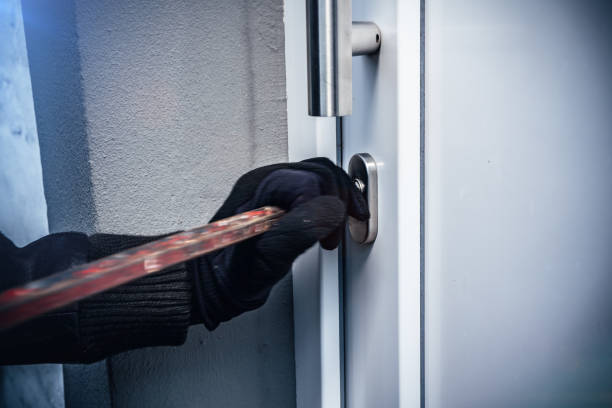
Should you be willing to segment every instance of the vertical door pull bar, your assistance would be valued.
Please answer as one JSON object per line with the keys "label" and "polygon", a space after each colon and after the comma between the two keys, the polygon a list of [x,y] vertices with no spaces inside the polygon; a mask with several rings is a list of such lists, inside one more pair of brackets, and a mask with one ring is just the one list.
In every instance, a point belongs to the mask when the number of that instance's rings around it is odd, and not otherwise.
{"label": "vertical door pull bar", "polygon": [[381,33],[377,25],[371,22],[352,22],[351,9],[351,0],[306,0],[307,32],[307,42],[309,115],[326,117],[351,115],[352,109],[352,56],[363,55],[375,53],[379,50],[382,38]]}

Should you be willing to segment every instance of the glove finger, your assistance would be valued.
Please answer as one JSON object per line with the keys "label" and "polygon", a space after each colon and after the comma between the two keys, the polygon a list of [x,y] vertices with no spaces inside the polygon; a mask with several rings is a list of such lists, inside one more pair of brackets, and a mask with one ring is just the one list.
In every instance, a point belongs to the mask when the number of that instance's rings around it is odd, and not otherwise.
{"label": "glove finger", "polygon": [[[317,158],[309,159],[302,162],[301,163],[310,165],[315,167],[320,175],[324,178],[325,186],[327,189],[326,194],[332,195],[336,195],[346,204],[348,203],[349,193],[347,186],[348,184],[338,175],[344,173],[344,171],[327,158],[319,157]],[[348,178],[348,176],[344,175]]]}
{"label": "glove finger", "polygon": [[256,250],[270,266],[270,270],[285,270],[301,254],[317,242],[326,238],[344,223],[346,212],[344,203],[335,196],[319,196],[295,208],[281,218],[275,228],[262,235],[256,243]]}
{"label": "glove finger", "polygon": [[[346,172],[327,158],[314,158],[306,160],[306,162],[313,163],[323,166],[330,170],[334,175],[334,182],[338,187],[338,194],[345,203],[347,207],[347,214],[359,220],[364,221],[368,219],[370,215],[365,199],[362,194],[357,188]],[[336,248],[344,236],[345,221],[329,235],[319,242],[324,249],[330,250]]]}
{"label": "glove finger", "polygon": [[229,217],[237,213],[239,208],[243,211],[256,208],[253,206],[248,207],[248,202],[252,199],[260,185],[270,174],[278,170],[287,169],[302,170],[314,173],[322,179],[323,183],[329,191],[329,186],[332,186],[332,191],[324,193],[336,195],[335,185],[332,172],[325,167],[314,163],[309,163],[299,162],[297,163],[279,163],[258,168],[250,171],[239,178],[235,184],[226,200],[210,221],[213,222],[223,218]]}
{"label": "glove finger", "polygon": [[[238,212],[255,208],[254,196],[266,178],[278,170],[288,169],[308,172],[314,174],[321,180],[320,184],[321,188],[320,195],[336,195],[345,203],[348,214],[360,220],[366,220],[369,216],[365,200],[352,181],[344,171],[326,158],[315,158],[296,163],[282,163],[266,166],[252,170],[241,177],[236,183],[227,199],[211,220],[211,222],[234,215]],[[331,239],[323,245],[327,248],[337,246],[337,239]],[[310,197],[303,196],[301,200],[296,200],[294,204],[298,204]],[[341,236],[343,231],[340,231],[336,236]]]}
{"label": "glove finger", "polygon": [[339,167],[335,166],[335,171],[338,184],[342,186],[341,189],[346,191],[346,196],[347,214],[361,221],[369,219],[370,215],[365,198],[362,192],[358,190],[353,180],[349,177],[347,173]]}
{"label": "glove finger", "polygon": [[[329,159],[322,157],[318,157],[305,160],[301,162],[289,164],[292,168],[309,171],[314,173],[322,179],[323,183],[323,194],[328,195],[336,195],[346,204],[348,216],[349,215],[361,221],[366,221],[370,216],[366,201],[362,193],[358,190],[353,181],[343,169],[335,164]],[[336,234],[341,238],[343,234],[343,229]],[[332,248],[338,244],[331,243]]]}
{"label": "glove finger", "polygon": [[[297,170],[293,169],[281,169],[273,172],[261,182],[252,199],[247,205],[258,207],[269,205],[277,206],[288,211],[322,194],[321,178],[316,174],[310,171]],[[243,211],[247,209],[241,207],[237,211]]]}
{"label": "glove finger", "polygon": [[237,208],[243,205],[249,200],[251,199],[255,191],[261,182],[272,172],[287,167],[287,163],[279,163],[258,168],[250,171],[240,177],[235,184],[226,200],[210,221],[212,222],[235,215]]}
{"label": "glove finger", "polygon": [[286,210],[290,210],[311,199],[323,195],[330,195],[339,196],[338,186],[333,171],[323,166],[304,163],[290,163],[274,170],[261,180],[248,201],[234,210],[234,212],[241,212],[267,205],[272,205],[280,207]]}
{"label": "glove finger", "polygon": [[326,167],[328,169],[333,172],[335,178],[334,182],[338,185],[339,195],[347,205],[347,214],[361,221],[366,221],[370,216],[366,201],[362,193],[358,190],[353,181],[344,170],[336,165],[328,159],[319,157],[303,161],[306,163],[311,163]]}
{"label": "glove finger", "polygon": [[[328,160],[324,159],[327,163],[323,165],[312,163],[299,163],[300,170],[294,169],[283,169],[274,171],[263,181],[255,194],[255,202],[257,207],[264,205],[276,205],[288,210],[321,195],[330,195],[337,196],[346,204],[348,192],[353,186],[348,182],[348,178],[344,172]],[[323,248],[329,250],[337,247],[344,234],[344,223],[320,241]],[[291,206],[287,201],[291,201]]]}
{"label": "glove finger", "polygon": [[339,226],[326,237],[320,240],[321,247],[327,250],[332,250],[336,248],[339,244],[343,237],[345,223],[344,222]]}

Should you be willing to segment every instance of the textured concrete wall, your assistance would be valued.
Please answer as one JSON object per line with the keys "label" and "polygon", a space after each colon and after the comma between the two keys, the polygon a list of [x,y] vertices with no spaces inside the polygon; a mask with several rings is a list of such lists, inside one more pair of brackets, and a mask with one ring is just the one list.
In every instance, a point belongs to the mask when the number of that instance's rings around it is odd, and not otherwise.
{"label": "textured concrete wall", "polygon": [[[0,231],[11,239],[15,244],[22,246],[47,234],[48,228],[38,141],[23,23],[20,0],[3,0],[0,5]],[[64,406],[61,365],[39,365],[37,366],[20,366],[0,367],[0,406],[17,408],[22,407],[46,407],[59,408]]]}
{"label": "textured concrete wall", "polygon": [[[208,220],[242,173],[257,166],[286,159],[286,110],[283,31],[283,4],[281,0],[203,2],[199,1],[63,1],[51,7],[41,0],[23,0],[33,23],[27,30],[51,228],[124,233],[152,234],[196,226]],[[209,333],[202,327],[192,328],[185,347],[148,349],[115,356],[110,362],[112,400],[115,407],[190,406],[294,406],[295,400],[291,284],[285,280],[262,309],[243,316]]]}

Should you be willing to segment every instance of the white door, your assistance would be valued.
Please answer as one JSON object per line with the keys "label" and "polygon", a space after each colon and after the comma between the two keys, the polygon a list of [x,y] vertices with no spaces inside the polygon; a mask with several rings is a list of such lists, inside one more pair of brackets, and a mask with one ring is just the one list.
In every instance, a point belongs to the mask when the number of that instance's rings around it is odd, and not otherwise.
{"label": "white door", "polygon": [[392,0],[371,1],[353,0],[353,21],[374,21],[382,31],[382,45],[378,56],[353,57],[353,115],[340,119],[307,117],[305,6],[303,1],[286,2],[286,45],[290,160],[296,160],[315,155],[326,155],[345,167],[353,154],[367,152],[377,161],[379,177],[379,227],[377,240],[371,245],[360,246],[347,237],[344,255],[315,249],[299,260],[294,267],[294,297],[297,406],[301,408],[376,407],[419,407],[421,390],[420,231],[421,180],[420,175],[420,27],[421,5],[419,0],[398,1]]}
{"label": "white door", "polygon": [[378,169],[378,237],[372,245],[362,246],[347,238],[345,265],[344,305],[345,387],[347,407],[420,407],[421,380],[421,313],[420,206],[421,202],[420,153],[421,144],[420,119],[420,17],[421,5],[419,1],[370,0],[353,0],[353,21],[374,21],[383,32],[379,55],[353,58],[353,114],[342,119],[342,153],[345,165],[355,153],[368,152],[376,160]]}
{"label": "white door", "polygon": [[433,408],[460,407],[603,407],[612,405],[612,205],[612,2],[605,0],[541,0],[519,1],[497,0],[428,0],[425,5],[426,128],[425,133],[425,388],[425,406]]}
{"label": "white door", "polygon": [[[359,246],[347,238],[340,271],[329,261],[332,273],[322,272],[310,286],[316,294],[317,309],[308,313],[303,297],[296,296],[296,309],[317,322],[315,331],[305,330],[304,320],[296,320],[296,347],[298,406],[349,407],[529,407],[611,406],[612,370],[612,177],[612,46],[612,3],[605,0],[462,1],[458,0],[353,0],[353,20],[375,21],[382,29],[382,46],[378,56],[353,58],[353,114],[338,121],[321,119],[289,146],[310,141],[345,165],[354,153],[369,152],[379,164],[379,234],[372,246]],[[303,18],[292,20],[290,10],[303,9],[303,2],[287,3],[287,25],[304,33]],[[300,110],[306,115],[305,70],[296,77],[303,89]],[[286,43],[296,56],[305,54],[305,37],[302,42]],[[302,344],[319,343],[318,354],[304,354]],[[315,367],[318,383],[299,369],[306,366]],[[317,397],[305,405],[304,395]],[[288,92],[290,108],[295,93]]]}

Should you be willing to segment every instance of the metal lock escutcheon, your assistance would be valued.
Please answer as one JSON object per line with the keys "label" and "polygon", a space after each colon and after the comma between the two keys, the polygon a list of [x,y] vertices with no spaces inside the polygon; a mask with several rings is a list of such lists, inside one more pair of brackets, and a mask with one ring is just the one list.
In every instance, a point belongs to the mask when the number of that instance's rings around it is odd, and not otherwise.
{"label": "metal lock escutcheon", "polygon": [[363,222],[349,216],[349,231],[353,240],[361,244],[368,244],[373,242],[376,238],[378,230],[378,178],[376,162],[370,154],[366,153],[360,153],[352,156],[349,163],[348,170],[348,174],[355,184],[355,185],[362,193],[368,206],[370,213],[370,220]]}

